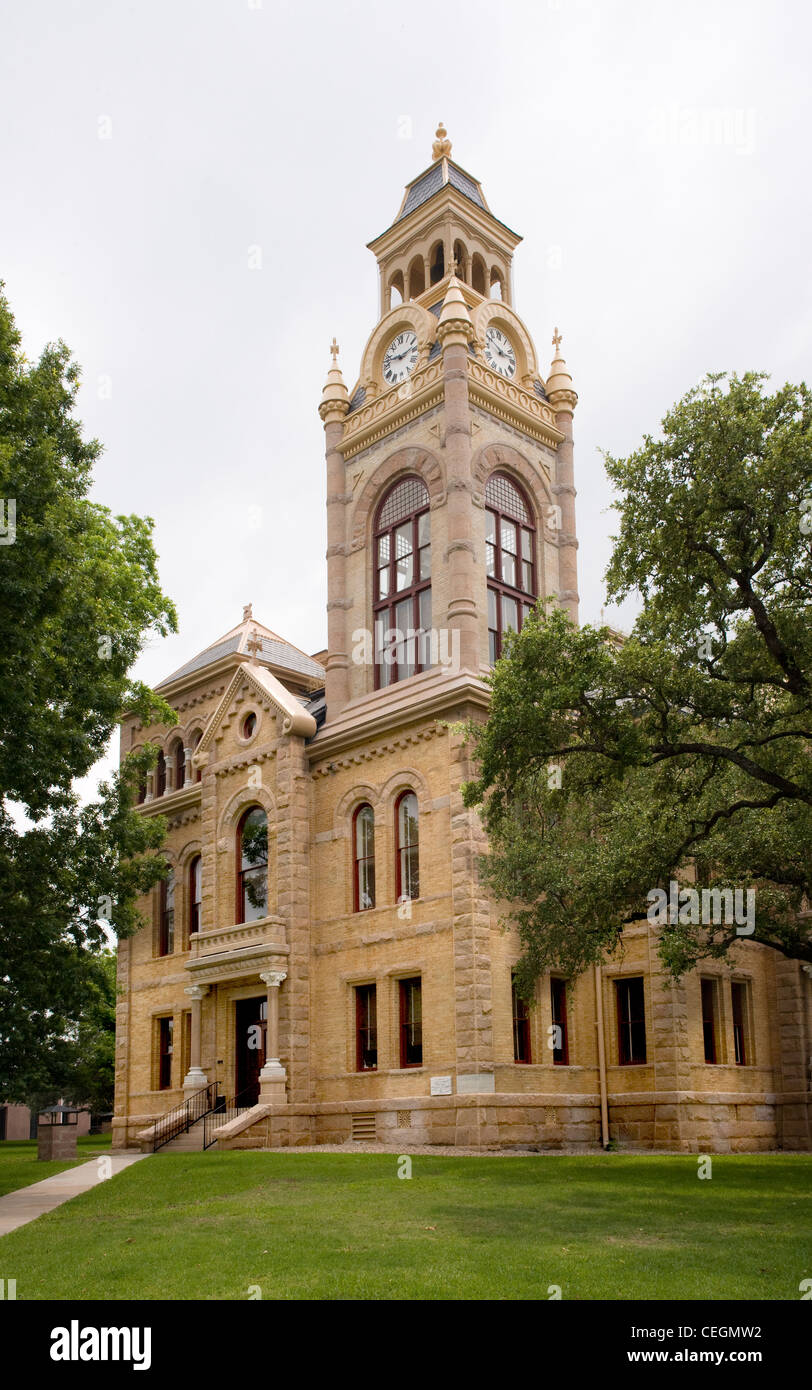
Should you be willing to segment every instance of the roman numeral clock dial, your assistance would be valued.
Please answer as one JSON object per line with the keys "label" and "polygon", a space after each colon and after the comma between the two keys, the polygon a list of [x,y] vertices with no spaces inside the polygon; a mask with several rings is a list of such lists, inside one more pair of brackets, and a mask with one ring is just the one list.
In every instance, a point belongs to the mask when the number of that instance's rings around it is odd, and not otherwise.
{"label": "roman numeral clock dial", "polygon": [[484,356],[487,364],[490,368],[504,377],[511,378],[516,374],[516,359],[514,350],[507,336],[494,326],[490,326],[485,333]]}
{"label": "roman numeral clock dial", "polygon": [[415,332],[411,330],[405,330],[392,340],[383,359],[383,378],[389,386],[405,381],[415,367],[418,355],[418,341]]}

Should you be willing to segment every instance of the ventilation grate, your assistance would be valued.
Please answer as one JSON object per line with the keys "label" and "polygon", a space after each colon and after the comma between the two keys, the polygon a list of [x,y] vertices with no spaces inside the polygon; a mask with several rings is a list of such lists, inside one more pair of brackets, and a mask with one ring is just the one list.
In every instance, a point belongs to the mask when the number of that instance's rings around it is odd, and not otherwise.
{"label": "ventilation grate", "polygon": [[376,1137],[376,1122],[374,1113],[365,1113],[363,1114],[352,1114],[351,1119],[351,1137],[353,1141],[374,1141]]}
{"label": "ventilation grate", "polygon": [[401,1129],[407,1128],[411,1128],[412,1120],[412,1112],[407,1110],[401,1110],[397,1112],[397,1127]]}

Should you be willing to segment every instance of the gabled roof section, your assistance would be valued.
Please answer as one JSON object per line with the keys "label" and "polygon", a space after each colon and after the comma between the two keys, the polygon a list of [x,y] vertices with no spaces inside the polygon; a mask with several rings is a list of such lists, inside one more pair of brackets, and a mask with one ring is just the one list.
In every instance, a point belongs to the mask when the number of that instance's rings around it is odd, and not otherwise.
{"label": "gabled roof section", "polygon": [[260,660],[278,669],[303,678],[307,682],[323,682],[325,677],[324,668],[310,657],[254,618],[250,603],[244,610],[243,619],[240,623],[158,684],[155,688],[161,690],[200,671],[229,656],[245,655],[249,661],[255,656]]}
{"label": "gabled roof section", "polygon": [[281,733],[309,739],[317,730],[317,720],[290,691],[266,668],[245,662],[238,667],[206,727],[193,757],[193,765],[204,766],[219,729],[233,703],[236,693],[245,682],[263,702],[270,704],[281,718]]}

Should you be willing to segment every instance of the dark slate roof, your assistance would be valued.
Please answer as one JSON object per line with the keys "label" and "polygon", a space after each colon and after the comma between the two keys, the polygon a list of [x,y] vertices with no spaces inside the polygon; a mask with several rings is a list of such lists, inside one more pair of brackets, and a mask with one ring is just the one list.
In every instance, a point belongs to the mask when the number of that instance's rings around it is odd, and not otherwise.
{"label": "dark slate roof", "polygon": [[434,304],[430,307],[429,312],[433,313],[438,319],[442,311],[443,301],[439,300]]}
{"label": "dark slate roof", "polygon": [[[439,160],[414,182],[410,188],[398,220],[402,220],[427,201],[444,187],[443,178],[443,163]],[[485,210],[485,205],[477,185],[450,161],[447,161],[448,183],[460,192],[479,207]]]}
{"label": "dark slate roof", "polygon": [[476,183],[472,180],[453,164],[448,162],[449,183],[478,206],[484,209],[486,208]]}
{"label": "dark slate roof", "polygon": [[427,361],[430,362],[440,355],[441,351],[441,344],[439,340],[435,340],[430,349]]}
{"label": "dark slate roof", "polygon": [[310,698],[302,702],[309,713],[315,718],[318,730],[325,722],[327,709],[325,692],[323,689],[313,693]]}
{"label": "dark slate roof", "polygon": [[544,385],[538,378],[533,383],[535,392],[539,398],[546,401],[548,399]]}
{"label": "dark slate roof", "polygon": [[359,385],[350,401],[348,413],[351,413],[358,408],[364,403],[366,391],[364,385]]}
{"label": "dark slate roof", "polygon": [[238,650],[242,634],[238,633],[232,637],[202,652],[158,684],[155,688],[159,689],[177,679],[203,669],[229,654]]}
{"label": "dark slate roof", "polygon": [[308,656],[302,653],[288,643],[281,640],[273,640],[261,635],[262,649],[258,655],[268,660],[271,664],[315,678],[323,677],[323,667]]}
{"label": "dark slate roof", "polygon": [[[285,641],[273,640],[260,634],[262,646],[259,656],[275,666],[313,678],[323,678],[323,667]],[[155,688],[159,689],[177,680],[203,669],[230,654],[238,651],[243,634],[239,630],[228,639],[205,650],[158,684]]]}

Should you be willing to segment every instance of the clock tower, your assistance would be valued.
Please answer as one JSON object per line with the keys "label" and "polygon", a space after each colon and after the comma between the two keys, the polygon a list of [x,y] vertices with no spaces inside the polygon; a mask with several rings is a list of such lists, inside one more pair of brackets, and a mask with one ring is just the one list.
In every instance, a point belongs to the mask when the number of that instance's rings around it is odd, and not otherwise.
{"label": "clock tower", "polygon": [[380,691],[391,697],[434,695],[442,680],[464,676],[478,683],[500,653],[505,631],[519,628],[537,599],[554,597],[578,621],[572,425],[576,396],[555,330],[553,362],[545,378],[531,334],[513,306],[512,258],[521,238],[491,212],[479,182],[451,158],[451,142],[440,124],[432,150],[432,163],[408,185],[393,224],[369,243],[379,268],[379,314],[362,355],[357,381],[348,391],[332,345],[333,359],[320,405],[326,440],[328,543],[327,727],[370,697],[380,711]]}

